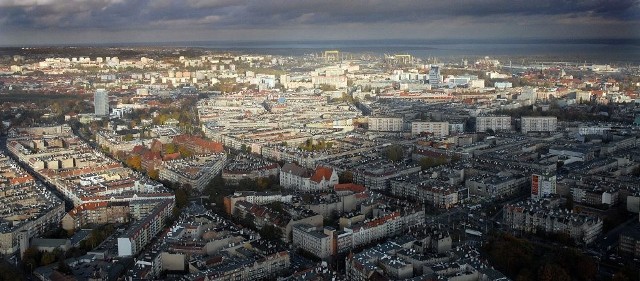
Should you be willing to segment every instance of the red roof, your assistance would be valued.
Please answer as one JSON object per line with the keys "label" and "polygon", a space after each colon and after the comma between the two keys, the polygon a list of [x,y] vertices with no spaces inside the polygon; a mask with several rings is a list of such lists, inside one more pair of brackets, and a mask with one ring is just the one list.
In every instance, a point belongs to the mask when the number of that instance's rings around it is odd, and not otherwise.
{"label": "red roof", "polygon": [[333,172],[334,171],[330,168],[319,166],[318,166],[315,171],[315,172],[310,179],[311,180],[315,182],[320,182],[324,179],[329,180]]}
{"label": "red roof", "polygon": [[334,190],[337,191],[351,191],[355,193],[358,193],[363,192],[367,189],[362,185],[351,183],[346,183],[344,184],[337,184],[334,186]]}
{"label": "red roof", "polygon": [[181,156],[179,152],[175,152],[177,153],[173,153],[164,155],[163,160],[164,161],[169,161],[173,160],[180,159]]}

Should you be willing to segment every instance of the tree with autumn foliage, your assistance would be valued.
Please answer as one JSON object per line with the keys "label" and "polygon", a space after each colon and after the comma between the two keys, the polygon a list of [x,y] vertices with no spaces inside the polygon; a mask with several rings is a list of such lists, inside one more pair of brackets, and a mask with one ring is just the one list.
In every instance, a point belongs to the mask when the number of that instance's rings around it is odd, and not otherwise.
{"label": "tree with autumn foliage", "polygon": [[141,171],[142,169],[142,160],[140,155],[134,155],[126,159],[126,165],[138,171]]}

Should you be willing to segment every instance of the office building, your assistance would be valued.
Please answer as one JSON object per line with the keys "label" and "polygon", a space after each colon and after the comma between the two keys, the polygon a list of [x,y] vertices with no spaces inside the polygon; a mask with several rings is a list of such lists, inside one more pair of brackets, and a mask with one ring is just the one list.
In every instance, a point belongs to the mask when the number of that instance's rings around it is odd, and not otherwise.
{"label": "office building", "polygon": [[108,92],[103,89],[99,89],[95,92],[94,97],[94,101],[95,115],[98,116],[105,116],[109,115],[109,99]]}
{"label": "office building", "polygon": [[441,84],[442,80],[442,77],[440,73],[440,69],[439,66],[433,65],[432,65],[430,70],[429,73],[429,84],[430,84],[432,88],[437,87]]}

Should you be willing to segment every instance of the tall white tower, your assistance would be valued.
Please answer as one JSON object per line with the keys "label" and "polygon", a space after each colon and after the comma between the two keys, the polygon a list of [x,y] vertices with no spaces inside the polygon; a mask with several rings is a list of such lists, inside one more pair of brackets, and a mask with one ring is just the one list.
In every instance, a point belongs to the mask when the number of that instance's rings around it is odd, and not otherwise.
{"label": "tall white tower", "polygon": [[109,115],[109,101],[108,92],[104,89],[97,89],[94,95],[94,99],[95,115],[98,116],[105,116]]}

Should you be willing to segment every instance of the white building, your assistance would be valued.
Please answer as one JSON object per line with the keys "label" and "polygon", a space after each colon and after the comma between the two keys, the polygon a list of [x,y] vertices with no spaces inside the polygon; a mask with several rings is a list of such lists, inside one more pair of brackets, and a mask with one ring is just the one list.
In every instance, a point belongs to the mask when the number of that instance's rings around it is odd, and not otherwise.
{"label": "white building", "polygon": [[556,131],[557,127],[557,117],[522,117],[521,122],[522,120],[521,129],[522,133],[535,132],[551,132]]}
{"label": "white building", "polygon": [[511,130],[511,116],[481,116],[476,118],[476,132],[485,132],[489,129],[496,131],[506,131]]}
{"label": "white building", "polygon": [[369,131],[379,131],[398,132],[402,131],[403,127],[403,117],[369,117],[368,119]]}
{"label": "white building", "polygon": [[436,136],[445,136],[449,135],[449,122],[412,122],[411,131],[414,136],[424,132],[432,134]]}
{"label": "white building", "polygon": [[98,116],[105,116],[109,115],[109,98],[108,93],[106,90],[102,89],[97,89],[94,95],[94,101],[95,115]]}
{"label": "white building", "polygon": [[556,175],[548,175],[532,174],[531,193],[531,197],[534,199],[538,199],[542,198],[547,197],[552,194],[556,194]]}
{"label": "white building", "polygon": [[316,167],[315,171],[310,170],[292,163],[287,163],[282,168],[280,174],[280,185],[286,188],[289,188],[307,192],[311,192],[325,190],[331,188],[338,183],[338,175],[336,171],[330,168],[320,166]]}
{"label": "white building", "polygon": [[292,236],[293,246],[300,248],[322,259],[328,258],[329,256],[333,255],[333,233],[335,230],[329,227],[324,228],[322,232],[315,226],[307,224],[298,224],[293,227]]}

